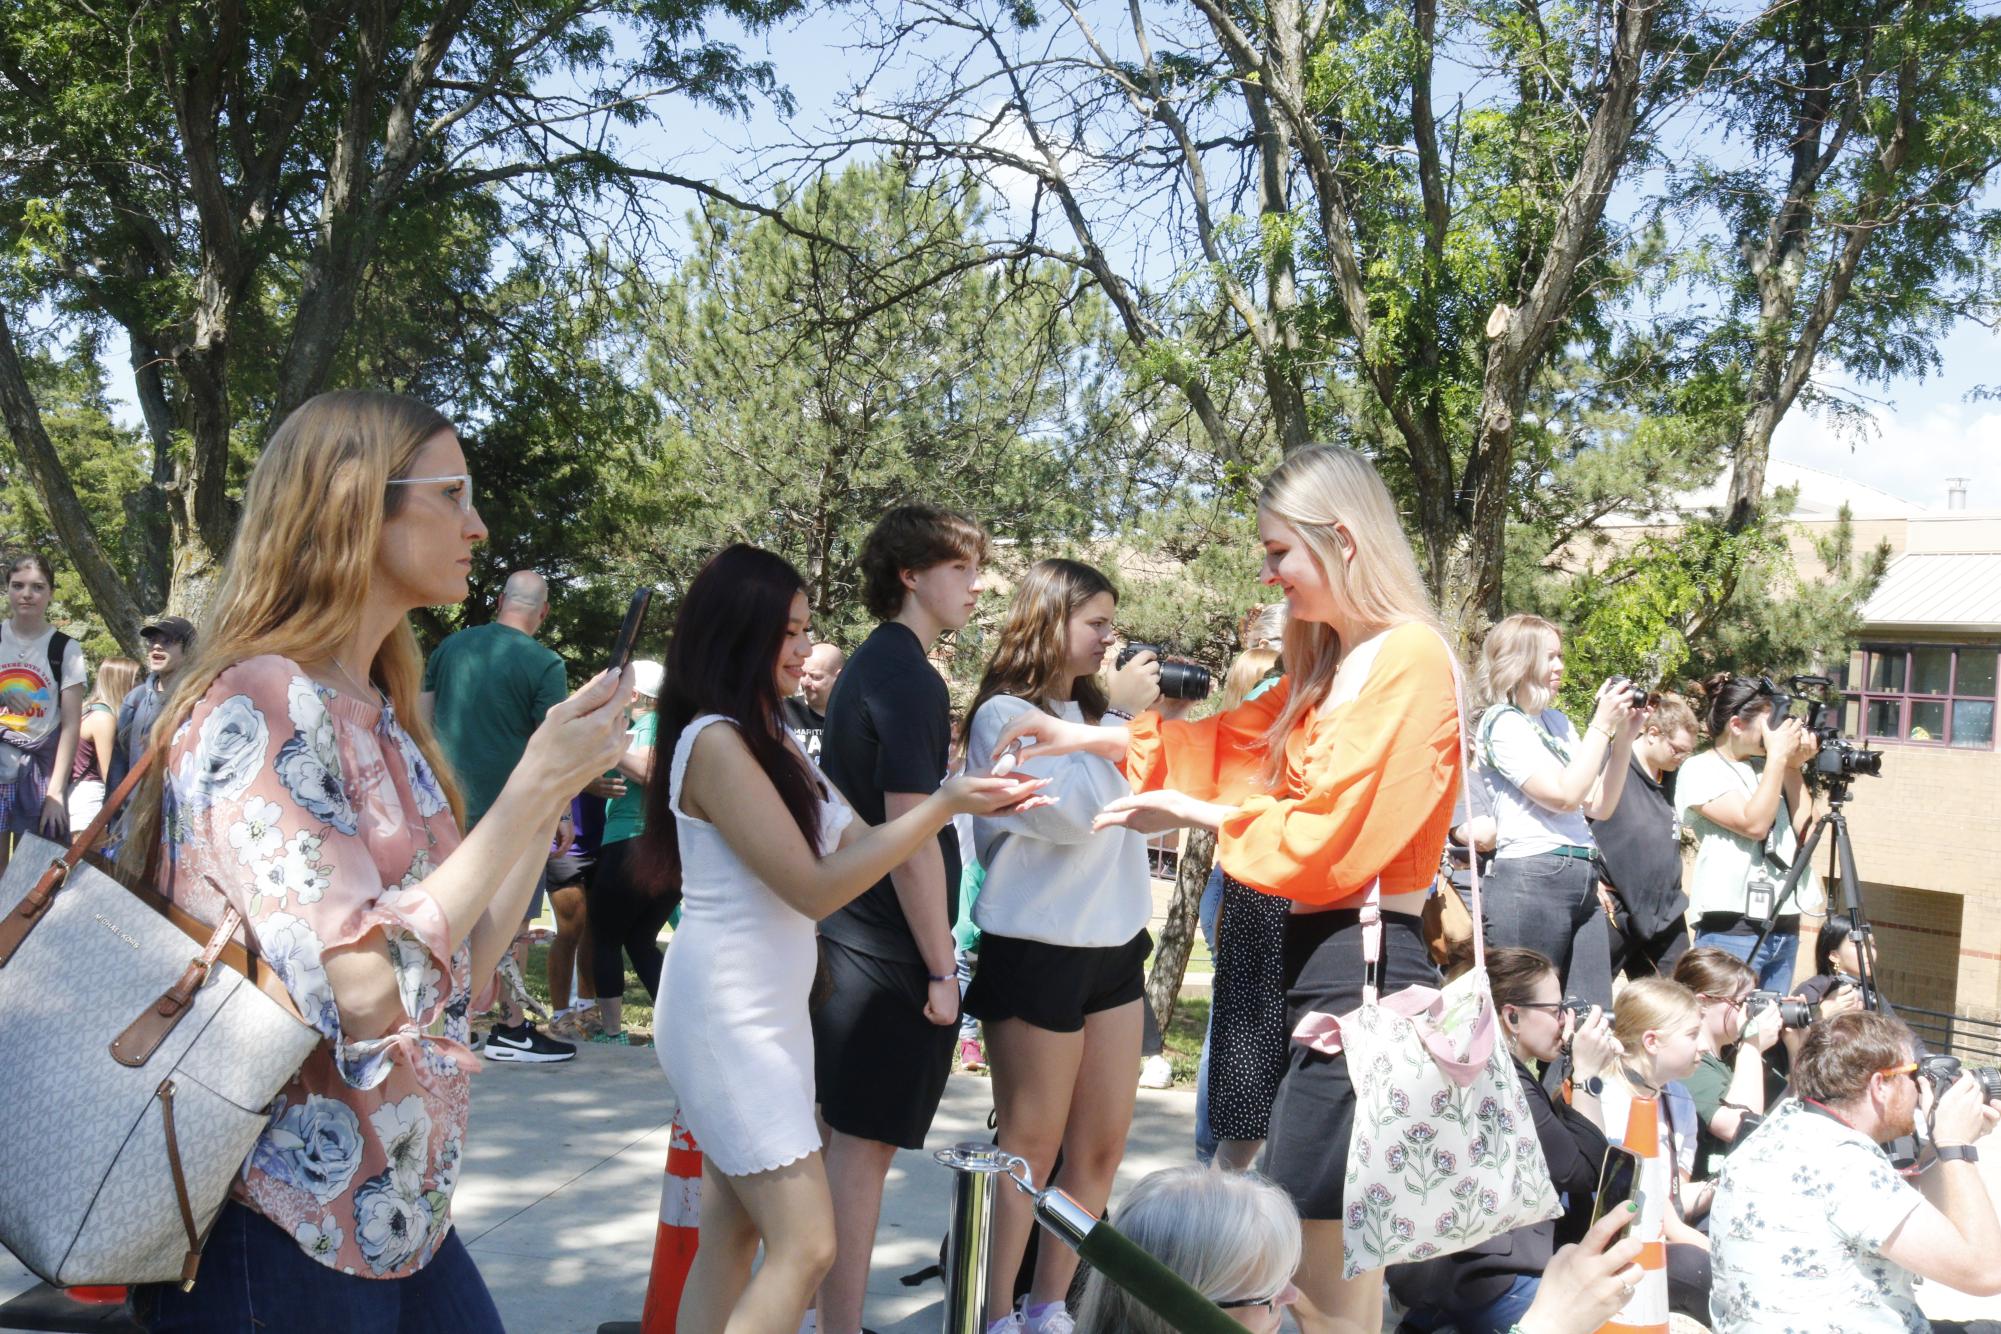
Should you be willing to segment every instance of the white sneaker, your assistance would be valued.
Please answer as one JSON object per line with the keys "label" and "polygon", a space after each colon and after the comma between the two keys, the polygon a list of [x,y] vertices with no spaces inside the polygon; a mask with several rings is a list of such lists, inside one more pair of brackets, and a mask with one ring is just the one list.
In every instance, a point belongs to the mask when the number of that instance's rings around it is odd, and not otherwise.
{"label": "white sneaker", "polygon": [[1139,1078],[1139,1087],[1150,1089],[1167,1089],[1173,1086],[1173,1074],[1171,1062],[1164,1054],[1157,1054],[1144,1058]]}
{"label": "white sneaker", "polygon": [[1076,1322],[1067,1309],[1060,1308],[1047,1314],[1029,1330],[1027,1334],[1073,1334],[1076,1329]]}
{"label": "white sneaker", "polygon": [[989,1323],[985,1334],[1023,1334],[1024,1330],[1023,1317],[1019,1311],[1010,1311],[1005,1317]]}

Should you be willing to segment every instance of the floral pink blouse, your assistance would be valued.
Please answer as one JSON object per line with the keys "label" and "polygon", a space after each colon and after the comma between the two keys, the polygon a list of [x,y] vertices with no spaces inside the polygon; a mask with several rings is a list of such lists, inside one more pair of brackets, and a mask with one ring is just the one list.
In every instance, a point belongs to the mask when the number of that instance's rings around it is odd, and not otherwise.
{"label": "floral pink blouse", "polygon": [[[319,687],[290,659],[264,655],[220,674],[170,745],[163,799],[164,888],[185,909],[212,923],[224,912],[210,878],[247,919],[259,952],[325,1039],[279,1096],[233,1194],[292,1236],[307,1253],[327,1266],[364,1277],[400,1278],[420,1270],[449,1232],[451,1199],[462,1158],[472,1069],[467,1015],[472,1000],[469,945],[450,952],[447,919],[420,882],[461,840],[437,777],[390,710]],[[380,930],[393,963],[408,1021],[387,1036],[346,1035],[322,961],[324,951],[359,940]]]}

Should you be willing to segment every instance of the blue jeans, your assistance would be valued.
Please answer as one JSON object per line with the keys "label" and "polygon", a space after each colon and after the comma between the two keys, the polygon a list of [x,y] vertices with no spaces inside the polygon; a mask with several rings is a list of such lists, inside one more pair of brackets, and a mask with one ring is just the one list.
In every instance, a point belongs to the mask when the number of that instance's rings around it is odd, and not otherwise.
{"label": "blue jeans", "polygon": [[369,1279],[343,1273],[315,1262],[277,1226],[234,1199],[224,1206],[204,1251],[195,1287],[185,1294],[174,1284],[150,1285],[139,1290],[139,1311],[152,1310],[146,1328],[156,1334],[252,1334],[281,1330],[288,1334],[430,1334],[504,1334],[501,1319],[477,1268],[454,1228],[424,1268],[403,1279]]}
{"label": "blue jeans", "polygon": [[1434,1308],[1415,1308],[1406,1313],[1401,1328],[1416,1331],[1455,1330],[1462,1334],[1504,1334],[1519,1321],[1533,1302],[1539,1283],[1540,1275],[1516,1275],[1508,1291],[1484,1306],[1463,1312],[1449,1312]]}
{"label": "blue jeans", "polygon": [[1756,935],[1725,932],[1699,932],[1694,939],[1696,947],[1713,946],[1749,963],[1757,975],[1759,988],[1785,992],[1790,990],[1798,947],[1798,937],[1794,932],[1775,928],[1758,951],[1756,959],[1750,958]]}
{"label": "blue jeans", "polygon": [[[1210,1036],[1213,1031],[1213,990],[1212,986],[1212,1007],[1202,1046],[1196,1079],[1197,1097],[1195,1113],[1195,1144],[1197,1161],[1206,1165],[1213,1160],[1216,1148],[1216,1140],[1210,1126],[1208,1112],[1208,1086],[1210,1055]],[[1218,866],[1212,868],[1198,907],[1198,923],[1213,957],[1215,945],[1215,930],[1223,894],[1223,874]]]}
{"label": "blue jeans", "polygon": [[1608,922],[1596,895],[1597,878],[1592,862],[1551,852],[1516,858],[1497,857],[1483,885],[1488,944],[1533,949],[1547,956],[1556,966],[1566,994],[1609,1009],[1612,1004],[1611,949]]}

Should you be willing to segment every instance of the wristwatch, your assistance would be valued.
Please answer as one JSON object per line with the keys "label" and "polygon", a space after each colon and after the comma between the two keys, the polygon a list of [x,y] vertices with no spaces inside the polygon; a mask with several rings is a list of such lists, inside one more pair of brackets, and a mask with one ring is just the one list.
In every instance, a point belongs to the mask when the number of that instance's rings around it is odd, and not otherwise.
{"label": "wristwatch", "polygon": [[1582,1092],[1594,1097],[1602,1097],[1605,1085],[1604,1079],[1598,1075],[1593,1075],[1577,1086]]}
{"label": "wristwatch", "polygon": [[1940,1161],[1964,1161],[1976,1164],[1979,1160],[1979,1154],[1976,1146],[1970,1144],[1957,1145],[1934,1146],[1934,1157]]}

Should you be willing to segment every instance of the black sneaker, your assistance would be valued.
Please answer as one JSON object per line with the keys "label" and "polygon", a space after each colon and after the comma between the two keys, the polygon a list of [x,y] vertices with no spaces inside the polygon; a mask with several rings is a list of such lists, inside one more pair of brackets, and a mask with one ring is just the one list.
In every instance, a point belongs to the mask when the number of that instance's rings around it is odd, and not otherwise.
{"label": "black sneaker", "polygon": [[494,1027],[489,1033],[483,1054],[489,1060],[507,1062],[540,1063],[558,1063],[574,1059],[577,1050],[573,1044],[548,1037],[525,1022],[517,1028]]}

